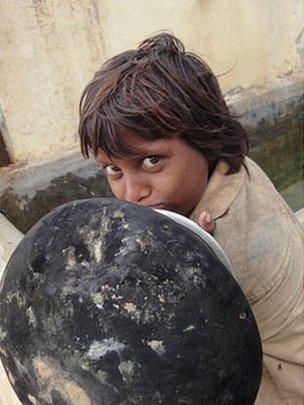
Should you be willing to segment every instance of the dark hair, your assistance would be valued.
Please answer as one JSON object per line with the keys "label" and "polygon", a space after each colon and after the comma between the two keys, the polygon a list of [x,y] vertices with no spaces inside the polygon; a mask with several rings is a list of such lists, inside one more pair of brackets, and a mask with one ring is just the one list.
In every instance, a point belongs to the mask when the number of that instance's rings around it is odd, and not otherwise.
{"label": "dark hair", "polygon": [[96,74],[93,79],[86,87],[81,97],[79,131],[82,153],[87,158],[91,150],[96,157],[99,148],[110,156],[122,157],[132,155],[132,151],[124,140],[124,131],[130,131],[143,139],[150,140],[178,136],[199,150],[212,166],[220,159],[225,160],[229,166],[229,173],[238,172],[248,150],[248,140],[245,130],[230,113],[221,92],[217,79],[207,64],[196,55],[185,51],[182,42],[168,33],[162,33],[144,40],[137,49],[124,52],[108,60]]}

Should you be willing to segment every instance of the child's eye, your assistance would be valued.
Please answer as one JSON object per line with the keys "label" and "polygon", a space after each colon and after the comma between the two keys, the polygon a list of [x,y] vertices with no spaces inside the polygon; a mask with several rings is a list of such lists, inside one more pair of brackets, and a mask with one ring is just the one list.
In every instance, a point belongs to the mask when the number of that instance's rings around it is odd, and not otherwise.
{"label": "child's eye", "polygon": [[107,165],[105,166],[104,167],[104,168],[106,172],[107,175],[112,176],[113,176],[119,173],[120,172],[120,168],[114,165]]}
{"label": "child's eye", "polygon": [[159,163],[160,159],[160,157],[156,155],[153,155],[149,156],[143,159],[143,163],[142,164],[147,167],[152,167],[158,163]]}

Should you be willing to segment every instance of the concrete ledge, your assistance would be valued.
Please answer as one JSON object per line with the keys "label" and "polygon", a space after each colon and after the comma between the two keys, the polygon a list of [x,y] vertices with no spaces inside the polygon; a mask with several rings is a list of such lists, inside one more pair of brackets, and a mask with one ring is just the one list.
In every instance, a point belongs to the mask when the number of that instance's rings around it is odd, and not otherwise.
{"label": "concrete ledge", "polygon": [[[233,112],[240,116],[240,120],[245,127],[250,131],[255,130],[265,123],[271,124],[275,125],[277,119],[286,115],[287,112],[303,103],[303,77],[290,76],[285,78],[278,78],[274,81],[265,85],[255,86],[245,89],[238,87],[229,91],[225,95],[225,99]],[[263,137],[263,133],[259,134]]]}
{"label": "concrete ledge", "polygon": [[44,215],[54,208],[71,200],[101,196],[107,197],[112,196],[105,177],[96,163],[92,160],[85,160],[77,150],[72,152],[63,154],[55,159],[36,162],[26,165],[17,167],[11,166],[0,169],[0,210],[21,232],[25,232]]}
{"label": "concrete ledge", "polygon": [[303,77],[291,77],[277,78],[273,83],[262,86],[254,87],[244,90],[240,89],[236,89],[227,93],[226,98],[233,113],[239,116],[242,123],[247,130],[250,141],[250,151],[249,155],[261,166],[271,179],[279,191],[302,179],[303,167]]}

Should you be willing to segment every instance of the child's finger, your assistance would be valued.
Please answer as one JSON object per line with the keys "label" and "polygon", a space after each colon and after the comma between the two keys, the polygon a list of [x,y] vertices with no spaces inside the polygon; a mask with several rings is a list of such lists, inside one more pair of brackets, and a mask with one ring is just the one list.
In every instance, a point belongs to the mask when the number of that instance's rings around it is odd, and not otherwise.
{"label": "child's finger", "polygon": [[207,211],[203,211],[199,216],[198,220],[198,224],[206,231],[211,234],[214,232],[215,228],[215,221]]}

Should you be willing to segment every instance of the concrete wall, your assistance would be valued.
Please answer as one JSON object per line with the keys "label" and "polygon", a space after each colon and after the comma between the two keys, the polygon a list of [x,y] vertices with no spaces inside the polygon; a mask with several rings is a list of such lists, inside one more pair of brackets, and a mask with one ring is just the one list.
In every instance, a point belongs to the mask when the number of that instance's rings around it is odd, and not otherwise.
{"label": "concrete wall", "polygon": [[173,0],[148,0],[138,1],[110,0],[107,3],[106,28],[104,35],[106,46],[106,56],[114,54],[135,45],[144,37],[160,29],[167,28],[171,29],[177,37],[181,38],[185,44],[186,48],[203,56],[216,73],[220,75],[227,71],[231,70],[228,74],[220,78],[223,89],[227,90],[237,86],[247,87],[260,84],[279,76],[301,73],[304,54],[303,47],[303,1],[291,0]]}
{"label": "concrete wall", "polygon": [[135,47],[144,37],[163,29],[168,29],[184,41],[186,48],[202,55],[219,76],[228,71],[220,80],[224,90],[239,89],[262,85],[278,77],[292,76],[297,77],[303,72],[303,0],[100,0],[1,0],[2,29],[1,38],[3,50],[2,60],[0,105],[4,118],[1,133],[12,161],[17,162],[31,161],[78,148],[76,131],[78,116],[78,102],[81,91],[104,60],[125,49]]}
{"label": "concrete wall", "polygon": [[7,128],[5,139],[13,161],[30,160],[73,148],[77,145],[77,138],[74,133],[77,120],[77,105],[79,94],[87,79],[93,72],[103,58],[103,39],[101,29],[102,25],[95,17],[94,1],[82,1],[24,0],[20,1],[3,0],[1,4],[3,53],[2,62],[1,104]]}

